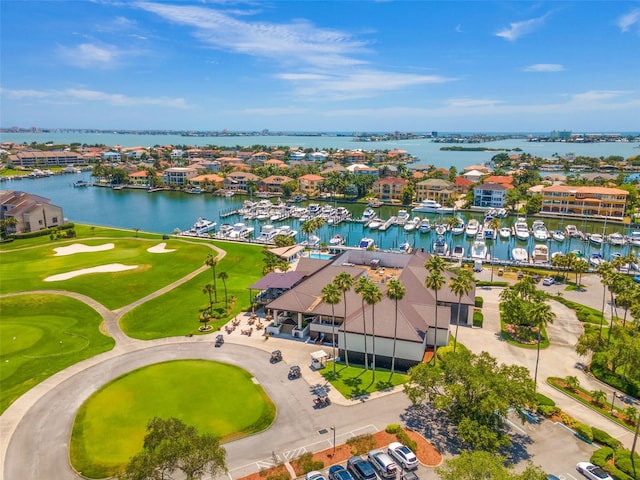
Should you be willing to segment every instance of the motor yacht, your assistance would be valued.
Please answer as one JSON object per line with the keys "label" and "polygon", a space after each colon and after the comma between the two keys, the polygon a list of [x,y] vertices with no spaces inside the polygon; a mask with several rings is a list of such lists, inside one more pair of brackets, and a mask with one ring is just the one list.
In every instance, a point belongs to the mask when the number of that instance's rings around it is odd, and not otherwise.
{"label": "motor yacht", "polygon": [[283,235],[287,237],[292,237],[292,238],[296,236],[298,232],[297,231],[292,229],[290,225],[284,225],[279,228],[278,236],[279,235]]}
{"label": "motor yacht", "polygon": [[330,239],[329,244],[332,246],[338,246],[342,245],[346,242],[345,241],[344,237],[340,234],[336,234]]}
{"label": "motor yacht", "polygon": [[459,235],[463,234],[465,231],[465,226],[464,221],[460,218],[458,218],[458,223],[454,226],[452,227],[451,231],[452,235],[456,236]]}
{"label": "motor yacht", "polygon": [[403,229],[407,232],[414,232],[419,224],[421,218],[417,217],[413,217],[415,218],[409,220],[404,224]]}
{"label": "motor yacht", "polygon": [[518,240],[527,241],[530,235],[528,225],[524,218],[518,218],[514,225],[515,234]]}
{"label": "motor yacht", "polygon": [[471,258],[485,260],[487,256],[488,248],[484,241],[476,240],[472,245],[470,250],[470,254]]}
{"label": "motor yacht", "polygon": [[604,239],[603,235],[596,233],[594,233],[589,235],[589,241],[593,244],[597,246],[602,246]]}
{"label": "motor yacht", "polygon": [[566,238],[564,233],[560,230],[556,230],[552,232],[551,235],[553,239],[554,240],[558,242],[563,242],[565,239]]}
{"label": "motor yacht", "polygon": [[479,228],[479,221],[475,219],[471,219],[467,224],[465,230],[465,235],[469,237],[474,237],[477,235]]}
{"label": "motor yacht", "polygon": [[534,240],[544,242],[548,241],[549,237],[549,233],[543,221],[539,220],[535,220],[533,223],[532,228]]}
{"label": "motor yacht", "polygon": [[451,256],[461,259],[464,257],[464,247],[460,245],[457,245],[453,248]]}
{"label": "motor yacht", "polygon": [[589,264],[595,268],[598,268],[601,264],[605,262],[605,260],[601,254],[599,253],[592,253],[589,259]]}
{"label": "motor yacht", "polygon": [[439,236],[435,242],[433,248],[433,252],[435,255],[442,256],[446,256],[448,253],[448,245],[442,236]]}
{"label": "motor yacht", "polygon": [[437,235],[443,235],[446,233],[447,229],[446,225],[444,224],[439,224],[435,226],[435,231]]}
{"label": "motor yacht", "polygon": [[254,231],[254,227],[248,227],[245,223],[239,222],[233,225],[232,229],[227,236],[231,239],[241,239],[246,238]]}
{"label": "motor yacht", "polygon": [[366,207],[362,215],[361,219],[363,222],[367,222],[371,220],[377,216],[376,212],[373,208],[369,207]]}
{"label": "motor yacht", "polygon": [[509,239],[511,235],[511,229],[507,227],[501,227],[499,231],[499,236],[503,239]]}
{"label": "motor yacht", "polygon": [[216,228],[217,224],[215,221],[211,221],[204,218],[198,218],[198,219],[193,226],[189,231],[198,236],[203,235],[207,235],[208,233]]}
{"label": "motor yacht", "polygon": [[306,239],[301,242],[301,245],[307,247],[315,247],[319,245],[320,243],[320,237],[316,235],[312,234],[306,238]]}
{"label": "motor yacht", "polygon": [[384,223],[380,218],[374,217],[376,218],[374,218],[368,222],[366,226],[370,229],[375,230],[379,229]]}
{"label": "motor yacht", "polygon": [[549,262],[549,247],[545,244],[537,244],[534,248],[532,255],[532,259],[535,264],[543,264]]}
{"label": "motor yacht", "polygon": [[397,212],[396,219],[396,221],[397,225],[404,226],[409,219],[409,214],[407,210],[403,209],[402,209]]}
{"label": "motor yacht", "polygon": [[445,207],[435,201],[430,199],[426,199],[421,202],[417,207],[414,207],[412,211],[415,213],[435,213],[440,214],[453,213],[455,208],[449,207]]}
{"label": "motor yacht", "polygon": [[425,217],[425,218],[422,219],[418,225],[418,229],[421,234],[425,233],[429,233],[431,228],[429,219]]}
{"label": "motor yacht", "polygon": [[269,223],[261,228],[260,233],[256,239],[258,242],[265,243],[271,243],[274,241],[275,237],[279,232],[279,229]]}
{"label": "motor yacht", "polygon": [[619,246],[624,245],[625,241],[625,239],[623,235],[617,232],[614,232],[616,233],[610,234],[607,238],[607,240],[610,244]]}
{"label": "motor yacht", "polygon": [[521,247],[517,247],[512,250],[512,257],[513,261],[521,263],[527,263],[528,261],[528,253],[526,249]]}
{"label": "motor yacht", "polygon": [[358,247],[362,249],[368,249],[374,246],[374,239],[366,237],[365,237],[360,240]]}
{"label": "motor yacht", "polygon": [[629,236],[629,242],[632,246],[636,246],[636,247],[640,246],[640,231],[633,231]]}
{"label": "motor yacht", "polygon": [[579,231],[575,225],[570,224],[565,226],[565,233],[567,237],[571,237],[578,236],[579,232]]}

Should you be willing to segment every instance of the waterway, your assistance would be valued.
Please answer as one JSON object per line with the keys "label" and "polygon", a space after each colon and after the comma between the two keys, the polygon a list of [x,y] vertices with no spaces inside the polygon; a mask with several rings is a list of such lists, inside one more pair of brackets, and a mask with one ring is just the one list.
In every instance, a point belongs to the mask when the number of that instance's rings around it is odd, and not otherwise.
{"label": "waterway", "polygon": [[[0,142],[69,144],[76,143],[91,145],[99,144],[109,146],[132,147],[136,146],[149,147],[160,145],[188,145],[197,147],[209,145],[224,147],[250,147],[255,145],[274,146],[289,146],[305,148],[321,149],[405,150],[418,159],[418,164],[426,164],[447,168],[454,166],[459,170],[471,165],[483,164],[491,159],[499,151],[469,152],[444,151],[440,149],[451,144],[436,143],[428,139],[376,142],[355,142],[351,137],[335,136],[240,136],[218,137],[191,137],[176,135],[97,134],[65,132],[61,133],[0,133]],[[546,143],[528,142],[522,139],[510,139],[478,144],[455,144],[461,146],[482,147],[508,150],[519,149],[534,156],[546,158],[555,154],[562,155],[573,153],[578,156],[605,157],[614,155],[626,158],[640,154],[638,142],[576,143]]]}
{"label": "waterway", "polygon": [[[144,190],[114,190],[102,187],[73,188],[72,183],[80,179],[90,180],[89,173],[51,176],[47,178],[3,182],[0,187],[4,190],[19,190],[40,195],[50,199],[52,203],[62,207],[65,218],[71,221],[91,225],[100,225],[167,234],[173,233],[177,229],[187,231],[199,217],[215,221],[219,224],[243,222],[254,229],[254,236],[257,237],[264,222],[243,219],[237,214],[222,219],[221,214],[238,209],[247,198],[239,195],[229,198],[215,196],[207,194],[196,195],[179,192],[162,192],[148,193]],[[425,234],[416,231],[407,234],[402,227],[392,226],[386,231],[370,230],[360,223],[350,222],[336,226],[324,225],[315,233],[327,244],[334,235],[339,233],[345,238],[347,246],[356,246],[363,237],[371,237],[380,249],[394,249],[407,241],[414,249],[423,248],[427,251],[432,251],[436,236],[435,231]],[[606,245],[602,248],[574,238],[562,242],[548,241],[550,253],[578,250],[587,257],[592,253],[602,253],[607,259],[614,253],[628,254],[632,247]],[[630,233],[630,227],[617,223],[590,222],[557,218],[543,220],[549,230],[563,229],[566,224],[575,224],[578,229],[586,233]],[[524,247],[531,253],[535,244],[532,237],[528,242],[521,242],[513,237],[509,240],[487,240],[490,256],[509,261],[514,247]],[[464,246],[466,256],[474,240],[463,235],[454,236],[449,232],[444,236],[451,252],[456,245]],[[336,203],[351,210],[353,218],[359,218],[365,208],[364,204]],[[377,210],[378,216],[385,219],[395,214],[400,207],[383,206]],[[471,217],[483,221],[482,213],[457,212],[466,223]],[[295,230],[300,231],[300,222],[294,218],[276,225],[288,224]],[[434,214],[428,214],[432,225],[444,221],[444,217]],[[511,227],[516,217],[502,219],[502,225]],[[299,242],[305,239],[300,232],[296,238]]]}

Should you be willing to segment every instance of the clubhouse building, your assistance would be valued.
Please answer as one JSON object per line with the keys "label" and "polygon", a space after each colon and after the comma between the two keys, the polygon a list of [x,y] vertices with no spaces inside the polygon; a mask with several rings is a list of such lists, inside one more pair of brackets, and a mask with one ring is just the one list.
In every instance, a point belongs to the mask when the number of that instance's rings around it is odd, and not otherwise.
{"label": "clubhouse building", "polygon": [[[454,273],[444,271],[445,283],[438,292],[437,325],[435,316],[436,300],[434,291],[424,286],[428,273],[424,265],[431,255],[420,250],[410,254],[349,249],[329,260],[299,258],[295,271],[268,274],[249,288],[255,305],[263,306],[271,322],[267,328],[267,333],[330,345],[334,342],[342,359],[347,350],[350,362],[364,364],[365,346],[371,362],[374,340],[377,367],[388,368],[391,364],[395,336],[396,342],[396,368],[407,369],[430,358],[435,344],[442,346],[448,343],[451,324],[455,326],[458,316],[458,297],[447,287]],[[347,272],[355,282],[361,276],[368,276],[381,290],[383,299],[373,307],[362,302],[362,297],[352,289],[346,293],[346,316],[344,300],[333,306],[323,302],[321,290],[341,272]],[[472,326],[475,288],[468,294],[462,296],[460,307],[460,325]],[[397,328],[396,323],[396,302],[388,298],[386,286],[391,279],[398,279],[406,289],[404,297],[397,303]],[[331,321],[335,315],[335,326]],[[375,307],[375,323],[373,317]]]}

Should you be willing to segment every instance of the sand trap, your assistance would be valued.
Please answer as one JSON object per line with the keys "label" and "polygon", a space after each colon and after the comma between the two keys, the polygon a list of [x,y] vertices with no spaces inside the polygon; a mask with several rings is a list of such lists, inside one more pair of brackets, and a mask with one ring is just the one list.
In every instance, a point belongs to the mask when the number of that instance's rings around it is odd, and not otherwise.
{"label": "sand trap", "polygon": [[110,250],[114,248],[114,243],[108,243],[102,245],[94,246],[90,246],[82,244],[73,244],[68,246],[62,247],[54,248],[55,254],[54,256],[62,256],[69,255],[77,253],[86,253],[103,251]]}
{"label": "sand trap", "polygon": [[74,278],[78,276],[95,273],[108,273],[124,271],[138,268],[138,265],[125,265],[116,263],[114,264],[110,264],[77,270],[61,274],[50,276],[43,280],[47,282],[60,281]]}
{"label": "sand trap", "polygon": [[152,253],[160,253],[158,254],[174,252],[176,250],[174,249],[166,249],[166,241],[155,246],[151,247],[147,249],[147,252]]}

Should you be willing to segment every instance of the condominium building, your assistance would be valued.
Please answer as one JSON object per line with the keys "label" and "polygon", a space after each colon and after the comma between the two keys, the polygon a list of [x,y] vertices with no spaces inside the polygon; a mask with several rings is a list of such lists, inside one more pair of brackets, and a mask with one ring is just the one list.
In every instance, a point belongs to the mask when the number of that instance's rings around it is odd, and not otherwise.
{"label": "condominium building", "polygon": [[408,185],[408,181],[404,179],[396,177],[385,177],[374,182],[372,188],[377,199],[384,200],[402,200],[403,189]]}
{"label": "condominium building", "polygon": [[433,178],[431,178],[418,182],[416,185],[416,201],[421,202],[428,199],[443,204],[448,204],[453,197],[457,196],[457,192],[454,184],[446,180]]}
{"label": "condominium building", "polygon": [[554,185],[542,189],[542,204],[541,213],[582,216],[622,219],[625,213],[627,200],[629,192],[621,189],[595,186],[578,186]]}

